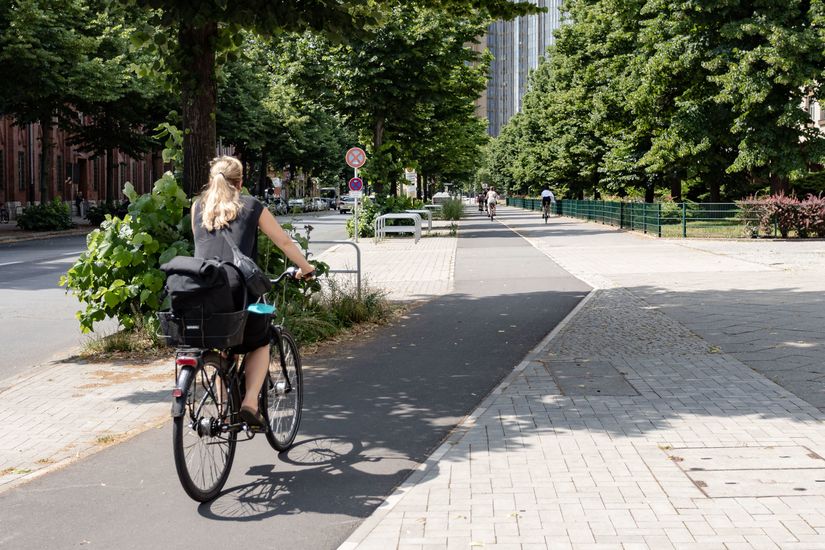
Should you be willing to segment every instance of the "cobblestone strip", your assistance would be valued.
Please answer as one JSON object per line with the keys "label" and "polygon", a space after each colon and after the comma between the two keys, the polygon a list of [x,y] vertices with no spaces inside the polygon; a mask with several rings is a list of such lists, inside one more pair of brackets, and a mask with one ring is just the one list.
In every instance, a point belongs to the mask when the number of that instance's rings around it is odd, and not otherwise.
{"label": "cobblestone strip", "polygon": [[169,359],[140,366],[59,362],[37,370],[36,374],[20,377],[0,390],[0,420],[4,427],[0,448],[0,492],[61,467],[73,461],[137,434],[169,417],[170,390],[174,385],[174,365]]}
{"label": "cobblestone strip", "polygon": [[[743,466],[735,459],[721,459],[734,497],[714,497],[692,480],[709,472],[687,472],[679,466],[687,449],[701,449],[710,456],[747,450],[801,449],[825,457],[825,415],[712,345],[622,288],[596,291],[577,315],[501,386],[472,418],[472,424],[430,461],[412,486],[405,485],[368,534],[345,544],[342,549],[529,548],[825,548],[825,491],[796,492],[760,497],[748,493],[758,489],[747,485],[748,474],[735,472]],[[634,395],[565,395],[558,386],[558,365],[573,361],[610,363],[636,391]],[[755,472],[768,478],[769,483],[800,485],[811,474],[825,480],[825,469],[788,469]]]}

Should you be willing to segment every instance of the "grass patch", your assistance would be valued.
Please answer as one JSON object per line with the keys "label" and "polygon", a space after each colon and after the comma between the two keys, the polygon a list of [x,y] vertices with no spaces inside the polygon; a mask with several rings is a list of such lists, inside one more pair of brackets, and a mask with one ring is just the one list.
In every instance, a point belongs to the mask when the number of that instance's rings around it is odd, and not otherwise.
{"label": "grass patch", "polygon": [[80,358],[89,361],[109,361],[121,359],[150,361],[161,358],[169,354],[170,350],[155,333],[153,328],[143,327],[128,331],[124,330],[113,334],[93,337],[84,344],[79,354]]}
{"label": "grass patch", "polygon": [[300,345],[313,344],[336,337],[344,331],[361,324],[384,324],[393,318],[397,308],[387,300],[384,291],[363,285],[360,297],[354,284],[343,284],[330,279],[326,288],[308,304],[304,304],[304,309],[298,309],[293,303],[287,306],[284,324],[293,334]]}
{"label": "grass patch", "polygon": [[440,212],[442,219],[456,221],[460,220],[463,214],[464,208],[463,202],[458,199],[450,199],[443,202]]}

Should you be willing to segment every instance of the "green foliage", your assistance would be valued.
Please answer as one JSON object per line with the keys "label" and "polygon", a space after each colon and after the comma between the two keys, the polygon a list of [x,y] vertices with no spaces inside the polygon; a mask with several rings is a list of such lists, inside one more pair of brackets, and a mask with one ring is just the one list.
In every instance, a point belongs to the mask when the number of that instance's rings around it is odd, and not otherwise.
{"label": "green foliage", "polygon": [[112,202],[105,202],[94,206],[90,206],[87,211],[85,217],[91,225],[100,226],[105,220],[107,215],[118,217],[122,219],[127,213],[126,207]]}
{"label": "green foliage", "polygon": [[408,2],[386,10],[381,21],[367,37],[355,37],[343,45],[309,34],[286,48],[286,56],[292,64],[291,78],[305,95],[339,113],[347,125],[354,129],[367,150],[370,159],[361,173],[378,195],[393,194],[405,167],[415,166],[431,180],[469,181],[480,159],[481,148],[486,142],[486,125],[474,115],[473,102],[485,87],[489,59],[472,50],[470,46],[482,34],[490,21],[483,10],[459,17],[440,8],[422,7],[421,2]]}
{"label": "green foliage", "polygon": [[488,168],[493,184],[519,194],[535,193],[539,185],[568,186],[574,198],[599,190],[603,195],[643,195],[647,202],[659,195],[715,201],[749,195],[769,182],[775,193],[825,159],[825,136],[807,120],[806,112],[800,108],[805,99],[820,96],[821,69],[825,60],[821,22],[825,21],[825,4],[796,1],[766,5],[708,0],[573,0],[564,3],[569,23],[558,30],[547,60],[533,72],[522,112],[509,122],[488,152]]}
{"label": "green foliage", "polygon": [[[238,0],[231,2],[191,2],[179,0],[111,0],[117,3],[148,8],[155,18],[136,35],[136,43],[156,48],[152,69],[159,71],[172,70],[181,90],[187,162],[184,166],[184,188],[191,194],[207,177],[205,162],[214,154],[216,135],[215,125],[216,99],[216,62],[223,63],[237,57],[235,49],[242,44],[241,30],[246,29],[266,36],[311,31],[335,41],[361,39],[365,36],[377,34],[376,29],[387,20],[389,11],[398,6],[396,0],[373,0],[367,3],[357,0],[287,0],[276,2],[265,0]],[[528,13],[537,13],[537,8],[528,2],[511,2],[504,0],[418,0],[405,4],[438,10],[443,14],[450,14],[456,21],[481,16],[492,19],[509,18]],[[178,39],[176,44],[169,40],[169,31],[176,32]],[[373,59],[362,66],[365,70],[378,65]],[[345,80],[339,73],[338,80]]]}
{"label": "green foliage", "polygon": [[61,279],[60,284],[73,293],[86,308],[76,314],[84,332],[91,331],[94,323],[109,317],[116,318],[125,329],[154,323],[154,313],[161,308],[161,292],[165,278],[158,266],[178,255],[192,255],[189,201],[171,173],[167,173],[153,185],[151,194],[138,196],[130,184],[125,185],[124,193],[131,202],[126,216],[122,219],[108,215],[100,228],[92,232],[87,239],[87,249]]}
{"label": "green foliage", "polygon": [[180,174],[181,167],[183,166],[183,132],[173,124],[166,122],[162,122],[155,129],[154,139],[158,140],[163,144],[162,154],[162,158],[165,163],[172,163],[175,168],[176,175]]}
{"label": "green foliage", "polygon": [[17,226],[24,230],[41,231],[71,229],[73,225],[70,214],[69,206],[57,198],[49,202],[29,206],[24,209],[17,221]]}
{"label": "green foliage", "polygon": [[464,208],[463,202],[458,199],[450,199],[442,203],[441,215],[442,219],[447,220],[456,221],[460,220],[463,214]]}

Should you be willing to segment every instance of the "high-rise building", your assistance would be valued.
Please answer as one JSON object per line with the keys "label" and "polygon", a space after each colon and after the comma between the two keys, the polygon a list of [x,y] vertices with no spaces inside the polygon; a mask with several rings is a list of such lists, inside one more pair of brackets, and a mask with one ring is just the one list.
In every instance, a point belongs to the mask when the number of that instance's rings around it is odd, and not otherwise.
{"label": "high-rise building", "polygon": [[519,17],[511,21],[497,21],[489,27],[486,39],[486,45],[494,57],[490,69],[490,77],[486,94],[486,112],[488,120],[488,133],[496,137],[508,120],[521,109],[521,101],[527,89],[529,71],[536,68],[540,59],[554,42],[553,32],[561,25],[562,9],[562,0],[530,0],[534,4],[546,8],[546,12],[534,15]]}

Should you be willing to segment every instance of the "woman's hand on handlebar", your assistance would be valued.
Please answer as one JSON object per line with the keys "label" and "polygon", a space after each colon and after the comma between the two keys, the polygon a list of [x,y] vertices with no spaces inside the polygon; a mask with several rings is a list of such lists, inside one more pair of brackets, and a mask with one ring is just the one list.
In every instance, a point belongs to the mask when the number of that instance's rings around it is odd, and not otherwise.
{"label": "woman's hand on handlebar", "polygon": [[316,275],[316,271],[313,266],[312,269],[306,273],[301,269],[299,268],[295,276],[296,280],[310,280],[314,279]]}

